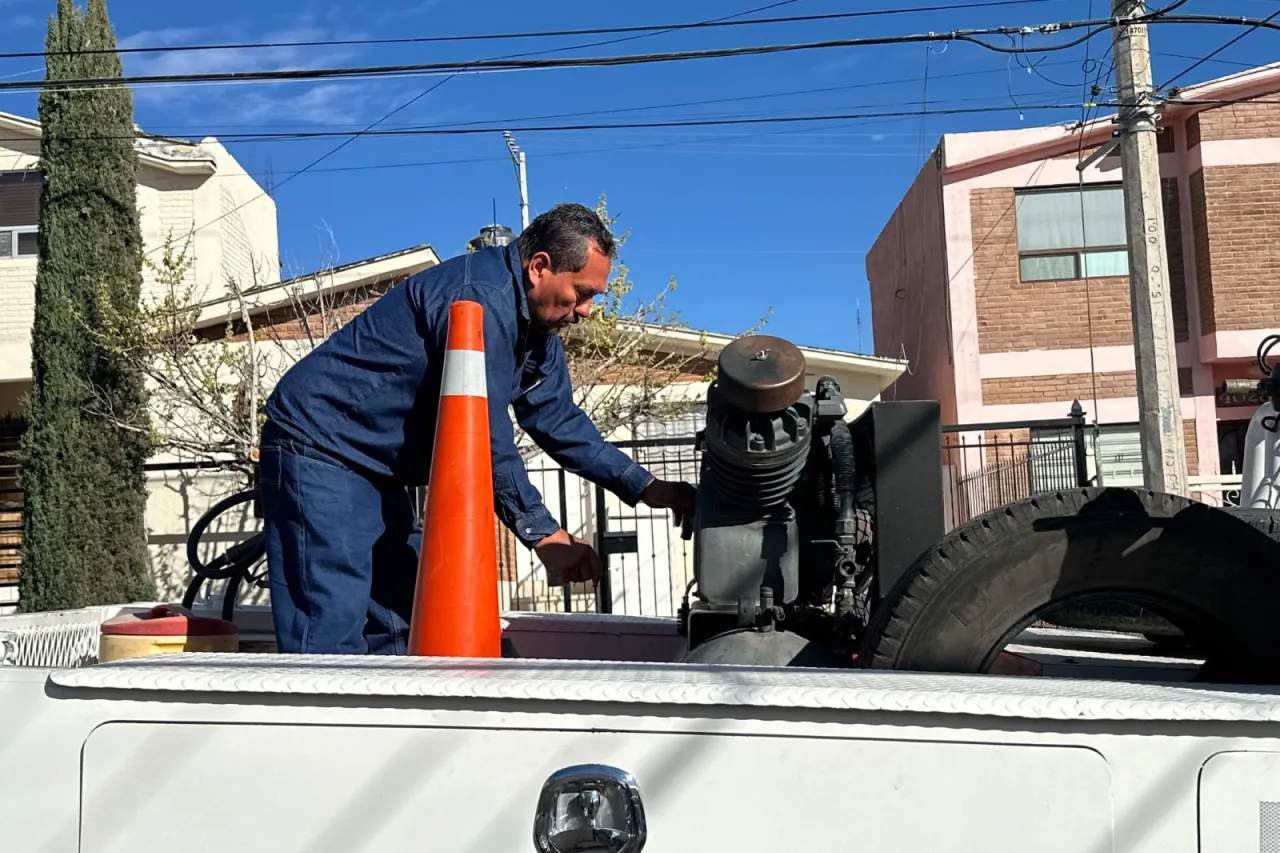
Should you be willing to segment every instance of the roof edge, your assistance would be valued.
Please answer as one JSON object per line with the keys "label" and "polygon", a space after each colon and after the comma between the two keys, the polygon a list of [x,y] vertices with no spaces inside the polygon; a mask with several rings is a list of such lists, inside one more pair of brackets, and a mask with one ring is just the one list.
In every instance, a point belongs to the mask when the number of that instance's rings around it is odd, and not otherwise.
{"label": "roof edge", "polygon": [[[658,341],[668,342],[691,355],[704,349],[715,352],[736,340],[741,336],[702,330],[664,327],[621,322],[620,327],[633,333],[650,334]],[[896,377],[906,370],[906,362],[889,358],[795,344],[812,367],[858,367],[873,373]]]}
{"label": "roof edge", "polygon": [[[944,135],[943,173],[948,176],[1010,160],[1024,161],[1049,157],[1081,146],[1081,136],[1086,147],[1103,142],[1111,138],[1116,116],[1114,112],[1082,124],[1048,125],[1014,131],[1028,135],[1028,143],[998,150],[986,156],[955,162],[947,162],[945,141],[949,137],[956,138],[971,135],[966,133]],[[1211,80],[1180,90],[1176,97],[1166,99],[1158,105],[1162,127],[1175,118],[1185,118],[1195,113],[1214,108],[1219,105],[1194,102],[1212,100],[1216,101],[1245,100],[1280,92],[1280,61]],[[1004,131],[976,131],[975,134],[1008,132]]]}
{"label": "roof edge", "polygon": [[[199,145],[188,141],[141,133],[136,140],[134,148],[140,162],[171,173],[185,175],[202,174],[213,175],[218,170],[214,156],[170,157],[154,150],[148,150],[144,145],[164,144],[187,147],[194,153],[200,150]],[[42,126],[38,120],[6,112],[0,112],[0,125],[38,141],[42,134]]]}
{"label": "roof edge", "polygon": [[[352,262],[325,270],[320,270],[246,290],[244,296],[249,297],[271,295],[271,297],[250,306],[250,314],[256,314],[290,302],[293,296],[290,286],[325,278],[329,283],[315,289],[318,294],[336,293],[370,283],[413,273],[442,262],[431,244],[424,243],[409,248]],[[194,327],[200,329],[218,325],[240,318],[240,310],[222,310],[215,314],[210,312],[231,304],[233,296],[229,295],[207,301],[200,306],[201,315]],[[379,271],[374,268],[397,260],[405,261],[400,266],[393,265]],[[362,269],[368,270],[365,275],[359,275]]]}

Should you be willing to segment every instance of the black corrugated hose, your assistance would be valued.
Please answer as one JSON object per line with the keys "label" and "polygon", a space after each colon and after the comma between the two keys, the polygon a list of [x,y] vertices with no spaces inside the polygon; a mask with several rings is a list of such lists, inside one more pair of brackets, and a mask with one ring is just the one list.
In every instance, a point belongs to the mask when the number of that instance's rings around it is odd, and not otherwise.
{"label": "black corrugated hose", "polygon": [[248,577],[249,571],[265,554],[264,534],[260,532],[232,546],[207,564],[203,563],[199,556],[200,539],[214,520],[231,509],[257,499],[258,493],[256,488],[224,498],[204,513],[192,528],[187,540],[187,559],[194,575],[186,590],[183,600],[184,607],[191,608],[200,589],[206,581],[227,580],[223,594],[221,618],[231,622],[240,586]]}

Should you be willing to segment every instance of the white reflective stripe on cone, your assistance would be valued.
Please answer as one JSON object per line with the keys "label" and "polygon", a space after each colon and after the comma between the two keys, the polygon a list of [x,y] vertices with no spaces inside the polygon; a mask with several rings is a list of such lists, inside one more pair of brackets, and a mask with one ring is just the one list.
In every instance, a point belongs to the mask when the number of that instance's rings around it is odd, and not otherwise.
{"label": "white reflective stripe on cone", "polygon": [[487,398],[487,386],[484,355],[483,351],[458,349],[446,351],[443,372],[441,396],[467,396]]}

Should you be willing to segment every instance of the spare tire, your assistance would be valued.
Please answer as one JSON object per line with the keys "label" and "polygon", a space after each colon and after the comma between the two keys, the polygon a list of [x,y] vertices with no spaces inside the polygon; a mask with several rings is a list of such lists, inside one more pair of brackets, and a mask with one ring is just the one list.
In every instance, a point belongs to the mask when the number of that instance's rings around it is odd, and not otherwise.
{"label": "spare tire", "polygon": [[954,529],[920,557],[877,607],[858,653],[859,667],[955,673],[987,672],[1001,650],[1041,614],[1059,607],[1125,600],[1157,614],[1187,634],[1207,658],[1197,681],[1280,684],[1280,535],[1275,514],[1259,511],[1226,511],[1180,497],[1143,490],[1106,488],[1039,495],[1002,507]]}

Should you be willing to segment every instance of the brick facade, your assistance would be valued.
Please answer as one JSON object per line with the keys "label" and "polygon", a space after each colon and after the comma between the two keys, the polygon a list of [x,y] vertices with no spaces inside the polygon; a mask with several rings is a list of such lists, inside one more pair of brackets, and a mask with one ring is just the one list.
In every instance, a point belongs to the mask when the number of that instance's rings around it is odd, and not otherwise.
{"label": "brick facade", "polygon": [[[1190,181],[1202,334],[1280,327],[1280,305],[1276,298],[1276,282],[1280,281],[1280,244],[1274,237],[1280,230],[1280,173],[1274,165],[1209,167],[1192,173]],[[1217,126],[1221,132],[1231,132],[1235,125],[1228,123]]]}
{"label": "brick facade", "polygon": [[1182,234],[1181,207],[1177,178],[1162,179],[1162,207],[1166,237],[1166,251],[1170,289],[1170,299],[1176,342],[1189,341],[1189,320]]}
{"label": "brick facade", "polygon": [[[294,340],[321,340],[325,335],[326,326],[330,333],[360,314],[402,278],[382,283],[356,287],[341,293],[301,299],[297,305],[287,303],[253,311],[253,319],[257,340],[289,341]],[[226,340],[237,342],[247,340],[244,323],[237,320],[231,323],[229,337],[227,325],[211,326],[199,331],[198,335],[204,340]]]}
{"label": "brick facade", "polygon": [[4,357],[25,359],[28,363],[23,366],[24,372],[29,371],[30,352],[29,345],[30,333],[34,318],[36,259],[5,260],[0,266],[0,297],[3,301],[4,309],[0,311],[0,348],[7,344],[20,344],[10,353],[6,352]]}
{"label": "brick facade", "polygon": [[1245,102],[1212,108],[1199,113],[1187,121],[1188,147],[1193,147],[1204,141],[1220,141],[1280,138],[1280,103],[1276,103],[1274,98],[1268,98],[1266,102],[1260,103]]}
{"label": "brick facade", "polygon": [[1198,435],[1196,421],[1192,419],[1185,419],[1183,423],[1184,446],[1188,475],[1196,475],[1199,471]]}
{"label": "brick facade", "polygon": [[[1132,318],[1128,277],[1022,282],[1020,272],[1017,201],[1020,189],[1075,189],[1079,180],[1077,161],[1098,151],[1094,144],[1077,150],[1078,135],[1038,130],[948,134],[943,140],[943,234],[947,242],[949,315],[940,321],[919,319],[925,337],[949,348],[946,383],[955,395],[957,416],[943,423],[1018,422],[1065,416],[1073,398],[1098,411],[1104,425],[1128,428],[1137,422],[1135,375],[1132,369]],[[1184,407],[1194,398],[1196,417],[1182,424],[1190,474],[1211,474],[1229,463],[1219,454],[1237,451],[1235,432],[1218,448],[1222,423],[1247,420],[1249,407],[1214,401],[1212,390],[1225,379],[1255,374],[1251,355],[1263,332],[1280,328],[1280,240],[1280,97],[1280,73],[1268,68],[1217,81],[1209,88],[1222,106],[1168,105],[1158,137],[1167,270],[1175,339],[1179,344],[1179,388]],[[882,315],[896,317],[894,301],[907,288],[898,272],[913,257],[890,220],[875,243],[879,254],[868,253],[866,265],[873,304]],[[1119,185],[1122,179],[1119,154],[1114,151],[1091,167],[1086,185]],[[1056,255],[1049,216],[1071,216],[1071,207],[1048,199],[1032,216],[1044,218],[1040,254]],[[894,328],[876,326],[877,353],[900,355]],[[1071,265],[1041,262],[1037,267],[1071,273]],[[931,227],[923,213],[912,223],[917,231]],[[1230,102],[1242,93],[1258,101]]]}
{"label": "brick facade", "polygon": [[[1095,395],[1095,378],[1086,373],[1039,377],[1014,377],[987,379],[982,380],[983,401],[986,405],[1079,400],[1085,402]],[[1115,371],[1096,373],[1096,396],[1100,399],[1137,397],[1135,371]],[[1192,373],[1190,368],[1180,368],[1178,374],[1181,396],[1192,396]]]}
{"label": "brick facade", "polygon": [[[971,192],[970,210],[973,239],[979,350],[984,353],[1031,351],[1088,347],[1132,344],[1129,284],[1127,277],[1103,277],[1080,280],[1021,282],[1019,273],[1014,188],[982,188]],[[1176,340],[1188,340],[1188,319],[1178,197],[1176,180],[1162,182]]]}

